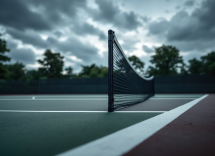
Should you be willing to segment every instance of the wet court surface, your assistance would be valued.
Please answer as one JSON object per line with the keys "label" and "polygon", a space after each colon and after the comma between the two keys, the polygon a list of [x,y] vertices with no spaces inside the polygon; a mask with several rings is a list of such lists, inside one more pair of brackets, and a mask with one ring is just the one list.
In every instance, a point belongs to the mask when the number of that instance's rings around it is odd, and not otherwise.
{"label": "wet court surface", "polygon": [[113,133],[149,119],[160,115],[165,112],[183,105],[203,95],[198,95],[157,95],[145,102],[129,107],[123,109],[118,112],[112,113],[107,113],[107,95],[68,95],[62,96],[58,95],[40,96],[0,96],[0,136],[1,140],[0,153],[2,155],[55,155],[74,148],[92,141],[109,135]]}

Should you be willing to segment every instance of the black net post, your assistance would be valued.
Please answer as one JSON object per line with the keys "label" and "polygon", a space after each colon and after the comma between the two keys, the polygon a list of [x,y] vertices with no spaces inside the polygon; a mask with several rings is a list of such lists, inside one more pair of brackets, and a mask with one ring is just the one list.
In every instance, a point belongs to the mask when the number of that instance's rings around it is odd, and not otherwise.
{"label": "black net post", "polygon": [[113,102],[114,102],[113,91],[113,49],[114,35],[114,31],[110,30],[108,32],[108,112],[112,112],[114,111],[114,107]]}

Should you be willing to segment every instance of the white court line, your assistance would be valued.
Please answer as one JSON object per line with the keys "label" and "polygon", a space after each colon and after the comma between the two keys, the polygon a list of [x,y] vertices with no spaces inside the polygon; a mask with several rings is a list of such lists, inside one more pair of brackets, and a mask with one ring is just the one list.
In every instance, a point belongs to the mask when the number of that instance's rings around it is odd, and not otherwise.
{"label": "white court line", "polygon": [[[0,110],[0,112],[27,112],[38,113],[36,112],[42,113],[40,112],[49,113],[47,112],[53,113],[51,112],[56,113],[61,113],[68,112],[77,113],[75,112],[79,113],[83,113],[81,112],[86,113],[107,113],[107,111],[41,111],[25,110]],[[112,112],[115,113],[163,113],[167,111],[115,111],[117,112]]]}
{"label": "white court line", "polygon": [[[106,98],[100,98],[92,99],[94,98],[85,99],[81,99],[77,98],[77,99],[76,98],[66,99],[54,99],[56,98],[50,99],[35,99],[38,97],[34,97],[31,99],[4,99],[0,99],[0,101],[9,100],[32,100],[33,99],[34,100],[109,100]],[[166,100],[172,100],[170,99],[178,100],[189,99],[193,100],[194,99],[198,99],[196,98],[151,98],[148,100],[163,100],[161,99]]]}
{"label": "white court line", "polygon": [[171,100],[171,99],[178,100],[189,99],[193,100],[194,99],[198,99],[196,98],[185,98],[187,97],[183,98],[173,98],[169,97],[171,98],[151,98],[148,100],[162,100],[160,99]]}
{"label": "white court line", "polygon": [[63,113],[66,112],[64,113],[69,112],[91,112],[89,113],[93,112],[92,113],[98,112],[98,113],[102,112],[102,113],[106,112],[107,114],[107,111],[40,111],[26,110],[0,110],[0,112],[24,112],[22,113],[26,112],[29,113],[27,112],[38,113],[46,113],[50,112],[51,114],[51,112],[58,113]]}
{"label": "white court line", "polygon": [[163,113],[168,111],[116,111],[111,113],[140,113],[138,112],[143,113],[141,112],[148,113]]}
{"label": "white court line", "polygon": [[94,95],[90,96],[79,95],[65,96],[61,95],[63,96],[56,96],[52,95],[54,96],[34,96],[37,97],[109,97],[105,95],[104,96],[102,95],[97,95],[99,96]]}
{"label": "white court line", "polygon": [[[35,100],[109,100],[106,98],[100,99],[96,98],[98,99],[32,99]],[[0,101],[9,100],[33,100],[31,99],[0,99]]]}
{"label": "white court line", "polygon": [[129,151],[136,146],[154,134],[179,116],[186,111],[203,99],[209,95],[205,95],[201,97],[176,108],[172,110],[159,115],[144,121],[111,134],[105,137],[96,140],[86,144],[73,149],[57,155],[60,156],[72,156],[70,155],[79,156],[86,156],[84,155],[93,156],[119,156],[124,154]]}
{"label": "white court line", "polygon": [[[54,96],[33,96],[38,98],[39,97],[63,97],[61,98],[70,97],[71,98],[76,97],[81,98],[79,97],[83,98],[87,97],[88,98],[97,98],[97,97],[101,98],[105,97],[103,98],[108,98],[108,96],[85,96],[79,95],[65,96],[61,95],[63,96],[56,96],[52,95]],[[16,98],[17,97],[21,98],[19,97],[31,97],[34,95],[30,95],[28,96],[0,96],[0,98],[4,97],[8,97],[12,98],[10,97],[14,98],[15,97]]]}

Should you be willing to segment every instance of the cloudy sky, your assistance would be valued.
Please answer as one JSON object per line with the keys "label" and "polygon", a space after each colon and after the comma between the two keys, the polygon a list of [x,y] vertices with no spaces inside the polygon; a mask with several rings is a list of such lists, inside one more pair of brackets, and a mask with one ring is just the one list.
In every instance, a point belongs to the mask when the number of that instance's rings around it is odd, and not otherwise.
{"label": "cloudy sky", "polygon": [[114,30],[119,41],[127,56],[136,55],[148,66],[150,58],[154,53],[154,48],[163,44],[176,46],[179,50],[185,61],[195,57],[199,57],[215,50],[215,0],[136,0],[128,1],[120,0],[116,1],[112,0],[0,0],[0,33],[3,34],[3,38],[8,41],[8,46],[11,51],[9,55],[12,59],[11,63],[18,61],[23,62],[29,70],[40,67],[36,60],[43,58],[42,55],[46,49],[50,49],[55,52],[60,52],[65,58],[65,67],[72,66],[75,72],[80,71],[82,65],[88,65],[95,63],[98,65],[108,66],[107,61],[107,34],[109,29]]}

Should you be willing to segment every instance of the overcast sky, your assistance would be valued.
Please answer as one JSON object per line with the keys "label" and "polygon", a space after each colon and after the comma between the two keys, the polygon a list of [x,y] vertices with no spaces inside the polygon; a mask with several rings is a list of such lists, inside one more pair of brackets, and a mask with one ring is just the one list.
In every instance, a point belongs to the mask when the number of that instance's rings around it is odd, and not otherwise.
{"label": "overcast sky", "polygon": [[37,60],[43,58],[42,55],[46,49],[50,49],[55,52],[60,52],[65,58],[65,67],[72,66],[75,72],[80,71],[82,65],[89,65],[93,63],[99,65],[108,66],[107,61],[108,42],[107,39],[109,29],[114,30],[119,41],[127,56],[136,55],[148,66],[150,58],[154,53],[154,48],[163,45],[172,45],[178,48],[185,61],[195,57],[199,57],[215,50],[215,0],[136,0],[128,1],[120,0],[116,1],[112,0],[36,0],[0,0],[0,32],[5,40],[7,40],[8,46],[11,51],[9,55],[12,59],[11,63],[18,61],[23,62],[28,69],[39,68]]}

